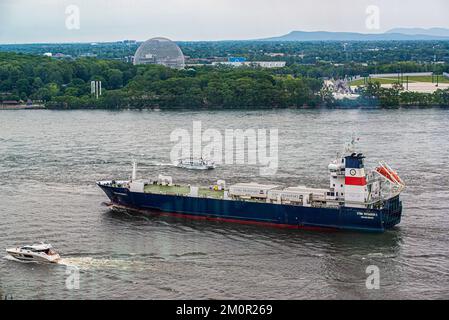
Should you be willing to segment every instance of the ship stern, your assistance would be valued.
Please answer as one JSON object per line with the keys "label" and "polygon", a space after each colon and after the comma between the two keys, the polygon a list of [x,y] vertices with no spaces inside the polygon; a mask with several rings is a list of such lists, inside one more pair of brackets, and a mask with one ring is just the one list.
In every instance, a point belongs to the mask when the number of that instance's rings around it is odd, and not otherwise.
{"label": "ship stern", "polygon": [[402,208],[403,210],[402,202],[400,199],[399,195],[395,197],[385,201],[384,206],[382,210],[382,222],[385,229],[391,229],[397,225],[401,222],[402,214]]}

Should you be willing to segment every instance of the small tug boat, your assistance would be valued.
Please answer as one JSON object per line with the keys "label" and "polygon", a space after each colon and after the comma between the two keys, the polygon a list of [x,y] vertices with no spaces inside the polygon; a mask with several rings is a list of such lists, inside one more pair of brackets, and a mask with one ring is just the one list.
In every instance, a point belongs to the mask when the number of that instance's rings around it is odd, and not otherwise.
{"label": "small tug boat", "polygon": [[213,161],[204,159],[205,158],[194,159],[195,158],[191,157],[192,158],[180,159],[173,164],[177,167],[186,169],[191,170],[210,170],[215,168],[215,164]]}
{"label": "small tug boat", "polygon": [[109,180],[96,182],[98,186],[105,192],[114,207],[146,212],[178,217],[248,224],[297,229],[323,229],[380,232],[390,229],[400,223],[402,215],[402,203],[399,197],[406,185],[397,172],[384,162],[380,162],[378,166],[371,170],[365,169],[364,155],[355,151],[355,138],[347,146],[343,154],[339,154],[328,166],[329,184],[322,188],[299,186],[287,187],[276,184],[264,185],[252,182],[239,183],[228,186],[224,180],[219,180],[214,186],[174,185],[172,177],[159,175],[159,179],[136,179],[136,163],[133,164],[132,180],[124,181]]}
{"label": "small tug boat", "polygon": [[56,252],[55,252],[50,244],[40,243],[42,244],[37,244],[15,248],[7,249],[6,252],[11,256],[16,259],[20,261],[27,262],[50,263],[57,263],[60,259],[60,255]]}

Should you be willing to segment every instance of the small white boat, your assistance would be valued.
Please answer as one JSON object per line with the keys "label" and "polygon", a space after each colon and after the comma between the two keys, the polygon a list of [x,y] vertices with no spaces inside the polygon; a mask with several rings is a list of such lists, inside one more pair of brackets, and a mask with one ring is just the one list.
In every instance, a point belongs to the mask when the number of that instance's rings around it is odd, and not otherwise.
{"label": "small white boat", "polygon": [[40,243],[42,244],[37,244],[15,248],[7,249],[6,250],[7,253],[14,258],[20,261],[28,262],[51,263],[57,263],[61,259],[59,253],[55,252],[50,244]]}
{"label": "small white boat", "polygon": [[192,170],[210,170],[215,168],[215,164],[213,161],[202,158],[196,159],[192,158],[189,158],[185,159],[180,159],[173,164],[177,167]]}

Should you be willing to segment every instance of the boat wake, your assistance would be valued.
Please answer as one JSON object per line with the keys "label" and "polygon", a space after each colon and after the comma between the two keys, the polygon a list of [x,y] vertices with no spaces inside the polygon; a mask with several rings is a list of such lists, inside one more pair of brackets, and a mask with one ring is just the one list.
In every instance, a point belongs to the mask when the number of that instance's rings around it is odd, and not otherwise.
{"label": "boat wake", "polygon": [[156,163],[153,165],[157,166],[166,167],[175,167],[176,165],[172,163]]}
{"label": "boat wake", "polygon": [[107,270],[140,271],[144,271],[153,270],[156,268],[151,264],[149,264],[142,261],[115,259],[100,258],[100,259],[89,257],[72,257],[62,258],[55,263],[48,263],[37,261],[25,261],[19,260],[9,255],[5,255],[4,259],[11,261],[27,264],[31,264],[54,265],[62,266],[74,268],[84,271],[93,270]]}
{"label": "boat wake", "polygon": [[145,271],[155,269],[152,265],[142,261],[128,260],[118,259],[98,258],[100,259],[89,257],[69,257],[67,258],[63,258],[57,262],[58,264],[63,266],[77,268],[77,269],[86,271],[89,270],[103,270],[112,269],[116,270]]}

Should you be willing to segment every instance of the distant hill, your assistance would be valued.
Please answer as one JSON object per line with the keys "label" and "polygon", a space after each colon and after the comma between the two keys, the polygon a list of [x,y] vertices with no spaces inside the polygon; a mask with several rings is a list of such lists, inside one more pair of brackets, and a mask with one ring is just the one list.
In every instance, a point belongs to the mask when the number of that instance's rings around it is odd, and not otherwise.
{"label": "distant hill", "polygon": [[449,37],[449,29],[445,28],[432,28],[428,29],[422,28],[395,28],[388,31],[386,32],[389,33],[397,33],[409,35],[425,35],[430,36],[445,37]]}
{"label": "distant hill", "polygon": [[[386,33],[372,34],[345,32],[335,32],[317,31],[313,32],[299,31],[293,31],[286,35],[271,38],[259,39],[261,41],[398,41],[443,40],[449,40],[449,30],[444,29],[416,29],[416,31],[420,30],[430,32],[434,32],[435,34],[414,34],[412,33],[414,29],[400,29],[402,30],[406,30],[410,33],[405,33],[397,32],[393,29]],[[448,32],[447,36],[445,36],[443,30]],[[437,34],[437,30],[441,32]]]}

